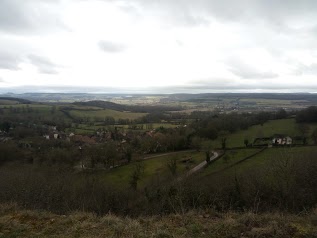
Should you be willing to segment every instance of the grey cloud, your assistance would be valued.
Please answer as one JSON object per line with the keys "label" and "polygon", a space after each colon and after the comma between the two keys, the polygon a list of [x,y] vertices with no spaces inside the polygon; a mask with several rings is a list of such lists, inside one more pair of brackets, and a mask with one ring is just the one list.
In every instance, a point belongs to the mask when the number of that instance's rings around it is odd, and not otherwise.
{"label": "grey cloud", "polygon": [[58,1],[48,0],[30,0],[26,1],[14,0],[0,0],[0,31],[7,32],[15,34],[29,34],[35,32],[46,32],[50,31],[54,29],[65,29],[67,28],[61,20],[58,9]]}
{"label": "grey cloud", "polygon": [[244,79],[264,79],[275,78],[279,76],[279,75],[273,72],[269,71],[260,71],[256,69],[250,65],[247,64],[242,62],[237,59],[232,59],[227,62],[229,62],[228,67],[229,71],[230,71],[237,76],[238,76]]}
{"label": "grey cloud", "polygon": [[37,67],[37,68],[40,73],[47,74],[57,74],[58,72],[58,65],[55,64],[48,59],[44,57],[32,54],[31,54],[27,56],[29,57],[28,58],[30,62],[30,63]]}
{"label": "grey cloud", "polygon": [[212,87],[213,88],[217,88],[232,87],[233,85],[237,85],[238,83],[237,81],[233,79],[223,78],[206,78],[202,79],[197,79],[190,82],[186,85],[182,86],[186,88],[201,89],[208,87],[208,88]]}
{"label": "grey cloud", "polygon": [[[177,85],[165,87],[134,88],[124,87],[116,88],[118,87],[89,87],[71,86],[73,87],[65,86],[51,86],[43,85],[39,86],[33,85],[13,87],[9,88],[0,88],[0,93],[10,92],[19,93],[33,92],[64,93],[130,93],[134,94],[143,93],[157,93],[161,94],[172,93],[201,93],[224,92],[230,93],[235,92],[247,92],[251,93],[258,92],[274,92],[278,93],[285,92],[317,92],[317,84],[307,86],[299,83],[288,85],[263,81],[258,82],[253,86],[247,83],[239,82],[232,79],[214,78],[210,78],[191,85]],[[221,81],[225,81],[225,85],[221,85]]]}
{"label": "grey cloud", "polygon": [[179,40],[175,40],[177,41],[175,43],[180,47],[184,46],[184,45],[183,41]]}
{"label": "grey cloud", "polygon": [[315,36],[317,36],[317,25],[316,25],[310,29],[310,33],[311,33]]}
{"label": "grey cloud", "polygon": [[[189,26],[204,25],[209,23],[208,14],[204,14],[204,7],[202,8],[198,0],[193,3],[193,1],[181,0],[170,1],[166,0],[157,1],[135,0],[130,1],[126,0],[121,1],[111,0],[109,1],[115,2],[119,2],[122,9],[122,1],[129,7],[125,8],[125,11],[135,14],[139,16],[144,15],[156,16],[162,19],[167,23],[166,26],[170,27],[174,25],[184,25]],[[131,2],[134,3],[131,8]],[[139,7],[135,7],[136,4]]]}
{"label": "grey cloud", "polygon": [[109,41],[100,41],[98,44],[99,48],[104,51],[110,53],[118,53],[124,51],[126,47],[124,45],[117,43],[116,43]]}
{"label": "grey cloud", "polygon": [[304,75],[302,74],[311,75],[317,75],[317,64],[315,63],[313,64],[312,64],[308,66],[306,65],[300,64],[295,71],[295,74],[298,75]]}
{"label": "grey cloud", "polygon": [[243,81],[239,80],[222,78],[209,78],[211,79],[206,79],[194,82],[190,84],[186,85],[178,85],[167,87],[160,87],[161,92],[167,91],[178,92],[182,91],[183,92],[237,92],[241,91],[246,92],[265,91],[270,92],[297,92],[302,91],[311,92],[317,90],[317,83],[313,85],[303,85],[299,82],[290,84],[286,84],[282,82],[272,82],[272,80],[266,80],[254,81],[253,85],[247,81]]}
{"label": "grey cloud", "polygon": [[3,52],[4,51],[0,52],[0,69],[17,70],[19,70],[19,65],[22,61],[22,59],[17,55],[13,53]]}
{"label": "grey cloud", "polygon": [[143,89],[143,93],[164,93],[162,94],[171,93],[228,93],[258,93],[262,92],[271,93],[287,93],[310,92],[317,92],[317,85],[311,86],[310,87],[299,85],[288,87],[282,85],[278,85],[274,87],[272,87],[265,85],[255,87],[251,87],[248,85],[243,85],[239,86],[233,85],[226,87],[215,87],[212,85],[190,86],[178,85],[167,87],[154,87]]}
{"label": "grey cloud", "polygon": [[152,1],[144,0],[105,0],[107,1],[116,2],[121,4],[125,1],[128,6],[132,2],[140,5],[146,11],[160,12],[167,13],[171,18],[184,24],[201,24],[209,21],[210,17],[226,21],[243,21],[252,24],[255,22],[262,22],[264,21],[268,23],[277,30],[282,30],[287,27],[289,20],[291,19],[307,17],[316,19],[317,7],[317,1],[313,0],[290,0],[286,1],[278,0],[208,0],[172,0],[156,0]]}
{"label": "grey cloud", "polygon": [[274,78],[278,77],[278,74],[271,72],[265,72],[258,71],[254,69],[250,68],[231,68],[230,71],[236,75],[242,78],[247,79],[261,79],[270,78]]}

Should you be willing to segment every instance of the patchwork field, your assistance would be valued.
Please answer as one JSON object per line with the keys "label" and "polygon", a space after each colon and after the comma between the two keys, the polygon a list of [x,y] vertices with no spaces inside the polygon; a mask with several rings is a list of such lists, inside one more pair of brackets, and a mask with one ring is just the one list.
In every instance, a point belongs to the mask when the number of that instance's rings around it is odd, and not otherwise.
{"label": "patchwork field", "polygon": [[69,112],[72,117],[77,118],[88,118],[92,120],[104,120],[104,118],[108,117],[112,117],[116,120],[121,119],[128,119],[133,120],[141,117],[146,115],[148,113],[141,113],[123,112],[107,109],[103,109],[105,110],[70,110]]}

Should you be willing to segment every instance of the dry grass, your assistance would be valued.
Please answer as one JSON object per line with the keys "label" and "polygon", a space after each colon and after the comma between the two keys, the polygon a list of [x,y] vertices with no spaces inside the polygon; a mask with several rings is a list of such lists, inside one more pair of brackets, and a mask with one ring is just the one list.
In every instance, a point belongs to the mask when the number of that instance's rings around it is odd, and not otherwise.
{"label": "dry grass", "polygon": [[68,215],[58,215],[43,211],[38,211],[22,210],[13,204],[0,205],[0,237],[132,237],[142,237],[146,238],[155,237],[222,237],[311,237],[317,237],[317,211],[302,216],[279,214],[227,213],[223,214],[212,211],[194,212],[183,215],[173,215],[150,217],[141,217],[136,219],[132,219],[127,217],[120,217],[110,214],[100,217],[90,213],[83,213],[79,212]]}

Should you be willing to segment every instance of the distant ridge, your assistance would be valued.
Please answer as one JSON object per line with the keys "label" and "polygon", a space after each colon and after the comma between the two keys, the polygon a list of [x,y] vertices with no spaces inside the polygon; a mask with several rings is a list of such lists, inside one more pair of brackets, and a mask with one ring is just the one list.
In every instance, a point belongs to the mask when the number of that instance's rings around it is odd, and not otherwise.
{"label": "distant ridge", "polygon": [[11,97],[0,97],[0,101],[1,100],[16,101],[22,104],[31,104],[32,102],[26,99]]}
{"label": "distant ridge", "polygon": [[119,111],[120,111],[140,112],[145,113],[154,112],[175,111],[179,111],[183,109],[180,107],[175,106],[155,105],[127,105],[119,104],[107,101],[98,100],[94,100],[92,101],[80,102],[76,102],[72,103],[75,105],[82,106],[88,106],[97,107],[105,109],[109,109]]}
{"label": "distant ridge", "polygon": [[107,101],[97,100],[92,100],[94,101],[80,102],[75,102],[72,104],[76,105],[85,106],[92,106],[101,108],[105,109],[109,109],[119,111],[128,111],[130,110],[129,106],[125,105],[123,105]]}

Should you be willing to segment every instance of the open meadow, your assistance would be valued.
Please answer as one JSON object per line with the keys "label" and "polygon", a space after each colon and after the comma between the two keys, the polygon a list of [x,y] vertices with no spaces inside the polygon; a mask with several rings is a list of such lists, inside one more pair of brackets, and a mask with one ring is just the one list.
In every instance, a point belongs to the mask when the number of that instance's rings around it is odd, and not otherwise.
{"label": "open meadow", "polygon": [[[247,150],[249,149],[239,150],[239,152],[233,151],[227,151],[225,155],[215,163],[210,165],[199,174],[202,176],[209,176],[207,175],[216,176],[229,176],[242,175],[246,172],[259,169],[267,169],[271,167],[278,166],[283,166],[283,162],[287,168],[287,161],[298,162],[304,157],[312,154],[317,153],[317,146],[307,146],[305,147],[291,147],[279,148],[268,148],[241,163],[237,163],[237,162],[242,160],[247,157],[259,151],[259,149],[255,150],[256,149]],[[228,159],[225,158],[226,154],[230,158]],[[235,163],[236,163],[234,166],[230,166]]]}
{"label": "open meadow", "polygon": [[[142,170],[140,177],[140,181],[139,185],[142,188],[157,180],[157,181],[164,180],[163,178],[174,179],[188,172],[189,170],[205,160],[206,157],[204,152],[186,151],[185,152],[167,153],[169,154],[156,155],[152,158],[149,154],[142,157],[138,161],[119,167],[115,168],[108,172],[100,172],[100,176],[108,183],[113,183],[120,186],[130,186],[131,177],[136,167],[140,166]],[[174,159],[176,163],[175,166],[175,173],[168,167],[172,165]]]}
{"label": "open meadow", "polygon": [[[256,125],[252,126],[246,130],[239,130],[231,134],[224,135],[220,135],[218,139],[213,141],[206,141],[205,144],[206,146],[210,146],[213,148],[221,148],[222,146],[221,144],[222,138],[226,138],[226,147],[229,148],[237,147],[241,147],[245,146],[244,141],[246,138],[251,145],[256,138],[271,137],[277,134],[282,134],[282,135],[294,137],[295,136],[301,136],[305,135],[310,143],[312,143],[310,136],[313,130],[317,128],[317,123],[308,123],[299,125],[292,117],[288,119],[272,120],[264,123],[263,125]],[[303,128],[304,126],[304,132]]]}

